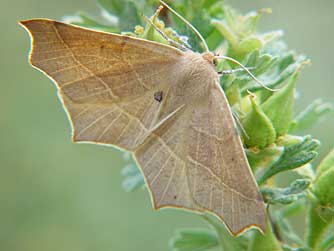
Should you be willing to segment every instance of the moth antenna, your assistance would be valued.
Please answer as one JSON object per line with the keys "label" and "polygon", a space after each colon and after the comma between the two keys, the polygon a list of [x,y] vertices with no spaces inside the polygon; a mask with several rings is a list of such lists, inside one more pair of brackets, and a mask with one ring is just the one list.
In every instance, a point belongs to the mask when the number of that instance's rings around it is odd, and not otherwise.
{"label": "moth antenna", "polygon": [[161,0],[159,0],[162,5],[164,6],[174,14],[182,21],[198,36],[202,43],[204,47],[205,52],[210,52],[209,48],[205,40],[198,30],[188,21],[173,9],[163,1]]}
{"label": "moth antenna", "polygon": [[146,20],[149,24],[151,24],[154,29],[168,42],[173,45],[183,50],[189,49],[189,48],[179,43],[174,40],[169,38],[166,34],[153,23],[151,19],[144,15],[142,15]]}
{"label": "moth antenna", "polygon": [[280,90],[278,89],[273,89],[269,87],[268,87],[265,85],[258,79],[243,65],[238,61],[230,57],[226,56],[215,56],[216,59],[223,59],[228,60],[237,64],[238,65],[251,76],[252,79],[254,80],[260,85],[267,90],[272,91],[270,92],[275,92]]}
{"label": "moth antenna", "polygon": [[245,129],[240,120],[240,118],[238,114],[236,112],[232,111],[232,114],[234,119],[236,123],[237,128],[239,128],[243,134],[248,138],[246,139],[250,139],[250,138],[248,134]]}
{"label": "moth antenna", "polygon": [[[244,71],[244,69],[242,68],[239,68],[235,69],[231,69],[219,71],[217,73],[221,75],[232,74],[237,72]],[[249,67],[246,69],[251,70],[255,69],[255,67]]]}

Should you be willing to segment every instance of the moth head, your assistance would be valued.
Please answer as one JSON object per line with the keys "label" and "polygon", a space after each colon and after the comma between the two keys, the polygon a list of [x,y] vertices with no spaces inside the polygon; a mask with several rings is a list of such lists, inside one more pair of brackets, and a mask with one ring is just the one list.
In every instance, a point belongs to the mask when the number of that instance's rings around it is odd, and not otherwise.
{"label": "moth head", "polygon": [[202,52],[202,57],[212,65],[215,66],[217,66],[218,61],[215,55],[211,52],[204,52],[203,54]]}

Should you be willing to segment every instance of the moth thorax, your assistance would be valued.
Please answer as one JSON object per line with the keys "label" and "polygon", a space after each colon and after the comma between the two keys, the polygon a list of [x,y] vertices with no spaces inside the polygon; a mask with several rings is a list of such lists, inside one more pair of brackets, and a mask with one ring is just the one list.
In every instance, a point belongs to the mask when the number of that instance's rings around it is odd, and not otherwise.
{"label": "moth thorax", "polygon": [[181,74],[183,82],[180,86],[179,92],[181,92],[185,97],[190,95],[197,100],[207,97],[210,89],[218,79],[218,74],[216,73],[214,65],[208,61],[209,54],[207,55],[196,53],[191,51],[185,52],[185,59],[182,66],[179,66],[179,70],[183,69]]}

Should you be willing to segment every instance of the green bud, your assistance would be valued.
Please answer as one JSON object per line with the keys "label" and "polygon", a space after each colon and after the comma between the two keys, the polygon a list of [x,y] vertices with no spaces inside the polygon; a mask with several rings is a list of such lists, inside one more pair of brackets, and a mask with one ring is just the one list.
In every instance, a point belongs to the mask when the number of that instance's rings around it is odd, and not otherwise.
{"label": "green bud", "polygon": [[144,32],[144,27],[140,26],[141,25],[136,25],[134,31],[134,33],[138,35],[142,35]]}
{"label": "green bud", "polygon": [[251,110],[242,121],[244,128],[248,135],[243,135],[244,142],[247,147],[255,147],[260,149],[265,147],[275,142],[276,134],[273,126],[270,120],[262,110],[256,103],[253,96],[250,96],[251,106]]}

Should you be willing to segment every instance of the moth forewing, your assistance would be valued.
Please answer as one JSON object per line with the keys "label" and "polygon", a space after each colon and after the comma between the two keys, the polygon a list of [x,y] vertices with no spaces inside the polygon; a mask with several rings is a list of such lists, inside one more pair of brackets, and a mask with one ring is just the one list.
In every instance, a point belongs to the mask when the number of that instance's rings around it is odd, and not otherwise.
{"label": "moth forewing", "polygon": [[31,64],[46,74],[55,82],[65,109],[68,113],[73,127],[73,140],[106,144],[133,152],[148,185],[155,208],[168,207],[186,208],[197,212],[210,211],[226,223],[233,234],[237,234],[250,226],[256,226],[265,231],[265,212],[262,199],[244,153],[242,145],[236,131],[230,109],[224,94],[218,85],[218,76],[212,63],[212,54],[206,53],[202,55],[191,51],[183,52],[175,48],[154,42],[115,34],[95,31],[47,19],[36,19],[21,22],[31,36]]}

